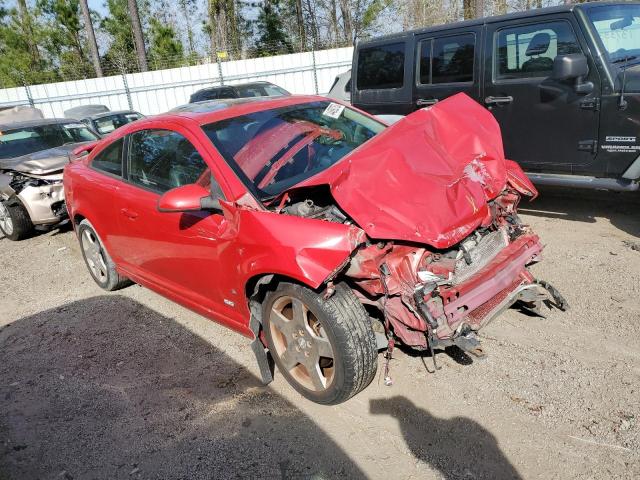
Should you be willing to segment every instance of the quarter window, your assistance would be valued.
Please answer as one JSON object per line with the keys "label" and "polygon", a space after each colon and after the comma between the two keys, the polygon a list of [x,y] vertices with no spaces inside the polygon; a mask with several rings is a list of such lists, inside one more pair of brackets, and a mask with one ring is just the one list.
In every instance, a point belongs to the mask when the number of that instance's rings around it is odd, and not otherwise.
{"label": "quarter window", "polygon": [[473,81],[474,58],[475,52],[475,34],[465,34],[440,38],[425,40],[420,43],[420,53],[419,80],[421,84],[467,83]]}
{"label": "quarter window", "polygon": [[94,158],[91,164],[93,168],[113,175],[122,176],[122,157],[123,139],[118,139],[107,147]]}
{"label": "quarter window", "polygon": [[548,77],[552,72],[555,56],[582,52],[571,27],[567,22],[561,21],[542,24],[528,25],[503,29],[496,33],[495,78],[501,80],[542,77]]}
{"label": "quarter window", "polygon": [[192,144],[183,136],[176,132],[165,130],[143,130],[130,135],[129,150],[129,182],[162,194],[171,189],[185,185],[196,183],[204,173],[207,167],[201,156]]}
{"label": "quarter window", "polygon": [[404,43],[394,43],[396,44],[383,45],[375,47],[365,48],[360,51],[358,56],[357,77],[357,86],[359,90],[377,89],[402,88],[404,81],[404,54],[405,47]]}

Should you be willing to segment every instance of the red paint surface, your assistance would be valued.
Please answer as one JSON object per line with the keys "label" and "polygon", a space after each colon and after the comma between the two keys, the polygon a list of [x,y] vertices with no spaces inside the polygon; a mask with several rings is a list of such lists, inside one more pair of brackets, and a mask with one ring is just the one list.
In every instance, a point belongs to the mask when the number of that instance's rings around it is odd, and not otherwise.
{"label": "red paint surface", "polygon": [[[464,95],[457,95],[427,110],[421,110],[385,130],[333,166],[295,188],[328,184],[337,203],[358,225],[348,225],[269,212],[254,199],[202,131],[200,125],[265,109],[321,100],[317,97],[288,97],[252,102],[213,112],[169,114],[144,119],[121,128],[98,143],[87,156],[66,166],[64,179],[67,202],[71,217],[89,218],[122,274],[208,317],[251,337],[246,291],[251,280],[266,274],[282,275],[315,289],[348,265],[346,272],[371,296],[382,295],[379,267],[383,261],[392,273],[387,280],[388,290],[397,297],[389,303],[398,329],[406,331],[406,343],[424,342],[425,323],[406,307],[413,301],[401,296],[416,285],[417,267],[438,270],[450,268],[445,262],[423,266],[432,256],[433,247],[441,249],[454,245],[479,226],[501,221],[503,213],[515,209],[519,196],[513,193],[500,194],[507,185],[522,193],[535,194],[535,190],[516,163],[504,161],[499,129],[491,114]],[[200,153],[224,193],[223,212],[164,213],[157,210],[159,195],[90,168],[91,160],[113,141],[140,129],[171,129],[184,135]],[[262,151],[253,141],[242,160],[252,172],[258,168],[255,157],[278,148],[301,129],[313,136],[315,132],[300,125],[276,138],[266,138]],[[361,248],[367,238],[387,240],[384,245]],[[401,240],[412,243],[394,244],[391,240]],[[497,272],[488,270],[486,279]],[[487,202],[500,196],[490,207]]]}

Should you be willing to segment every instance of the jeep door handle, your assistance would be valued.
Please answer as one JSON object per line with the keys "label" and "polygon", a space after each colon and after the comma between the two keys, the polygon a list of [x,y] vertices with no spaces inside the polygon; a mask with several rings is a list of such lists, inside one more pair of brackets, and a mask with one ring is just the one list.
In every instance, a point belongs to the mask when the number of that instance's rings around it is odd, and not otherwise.
{"label": "jeep door handle", "polygon": [[491,96],[489,96],[484,99],[485,104],[490,105],[503,105],[507,104],[512,103],[514,99],[513,98],[512,96],[497,97]]}
{"label": "jeep door handle", "polygon": [[126,208],[122,208],[124,209],[121,209],[121,213],[127,217],[132,220],[137,218],[139,214]]}
{"label": "jeep door handle", "polygon": [[440,100],[437,99],[417,99],[416,102],[417,106],[431,106],[435,104]]}

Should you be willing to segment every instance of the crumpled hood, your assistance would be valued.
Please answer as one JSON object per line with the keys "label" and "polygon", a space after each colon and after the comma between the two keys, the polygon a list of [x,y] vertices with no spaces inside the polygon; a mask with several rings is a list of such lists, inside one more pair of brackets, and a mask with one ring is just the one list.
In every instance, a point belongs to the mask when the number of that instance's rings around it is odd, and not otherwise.
{"label": "crumpled hood", "polygon": [[[449,247],[464,239],[489,216],[487,201],[497,196],[507,184],[507,170],[521,170],[512,162],[505,161],[499,126],[490,112],[464,94],[457,94],[429,108],[417,111],[389,127],[330,168],[296,186],[295,188],[328,184],[337,203],[373,239],[399,240],[424,243],[440,249]],[[523,174],[522,184],[531,185]]]}
{"label": "crumpled hood", "polygon": [[71,151],[79,146],[87,142],[68,144],[62,146],[36,152],[23,156],[7,159],[0,159],[0,170],[11,170],[36,175],[43,175],[62,170],[69,161]]}

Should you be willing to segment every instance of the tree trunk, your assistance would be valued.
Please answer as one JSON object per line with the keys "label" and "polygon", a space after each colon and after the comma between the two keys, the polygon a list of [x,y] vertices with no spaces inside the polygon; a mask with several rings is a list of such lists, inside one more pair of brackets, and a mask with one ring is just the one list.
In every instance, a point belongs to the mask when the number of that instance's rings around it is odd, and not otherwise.
{"label": "tree trunk", "polygon": [[28,47],[32,57],[32,61],[35,63],[39,63],[40,59],[39,51],[35,42],[35,37],[33,29],[31,22],[31,18],[26,4],[26,0],[17,0],[18,7],[20,15],[22,26],[26,35],[26,39],[28,43]]}
{"label": "tree trunk", "polygon": [[353,29],[351,13],[350,4],[349,0],[340,0],[339,4],[341,12],[343,23],[343,33],[345,41],[353,42]]}
{"label": "tree trunk", "polygon": [[298,33],[300,40],[300,45],[303,51],[306,51],[307,47],[306,31],[305,27],[304,20],[302,5],[302,0],[295,0],[296,18],[298,25]]}
{"label": "tree trunk", "polygon": [[90,49],[93,64],[96,76],[101,77],[103,76],[95,34],[91,19],[89,8],[86,0],[80,0],[84,21],[85,29]]}
{"label": "tree trunk", "polygon": [[507,8],[508,8],[507,4],[507,0],[498,0],[497,5],[497,13],[501,15],[503,15],[507,13]]}
{"label": "tree trunk", "polygon": [[131,16],[131,22],[139,67],[142,72],[148,71],[148,66],[143,33],[139,15],[137,0],[128,0],[129,12]]}
{"label": "tree trunk", "polygon": [[484,0],[475,0],[475,18],[480,18],[484,17]]}
{"label": "tree trunk", "polygon": [[472,0],[463,0],[463,15],[465,20],[469,20],[474,18],[474,1]]}

